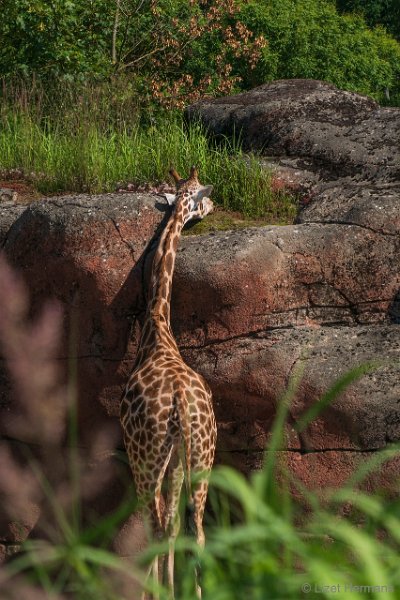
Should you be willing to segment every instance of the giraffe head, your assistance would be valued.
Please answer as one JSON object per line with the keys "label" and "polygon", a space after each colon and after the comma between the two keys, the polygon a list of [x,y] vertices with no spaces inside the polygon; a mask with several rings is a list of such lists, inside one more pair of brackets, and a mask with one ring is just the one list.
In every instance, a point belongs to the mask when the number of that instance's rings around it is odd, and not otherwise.
{"label": "giraffe head", "polygon": [[176,187],[176,194],[165,194],[168,203],[176,207],[181,207],[183,212],[184,223],[196,219],[201,219],[214,210],[214,205],[209,197],[214,187],[210,185],[204,186],[199,182],[198,177],[197,169],[192,167],[188,178],[184,179],[177,173],[175,169],[170,169],[170,174],[174,179]]}

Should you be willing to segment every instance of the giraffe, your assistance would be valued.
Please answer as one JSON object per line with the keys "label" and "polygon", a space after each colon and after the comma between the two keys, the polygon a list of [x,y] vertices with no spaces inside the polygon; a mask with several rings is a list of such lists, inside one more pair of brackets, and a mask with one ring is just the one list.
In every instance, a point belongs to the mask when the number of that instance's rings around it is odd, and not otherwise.
{"label": "giraffe", "polygon": [[[167,535],[169,544],[167,569],[170,593],[174,598],[174,545],[180,527],[178,508],[182,485],[184,480],[199,547],[204,547],[205,538],[202,523],[208,487],[207,477],[213,464],[216,440],[216,425],[212,403],[211,391],[206,381],[186,364],[181,356],[170,325],[170,307],[172,280],[178,243],[183,226],[192,219],[201,219],[213,210],[213,203],[209,198],[213,186],[204,186],[199,183],[196,167],[192,167],[188,179],[184,179],[172,168],[170,173],[175,182],[177,191],[175,195],[164,195],[172,208],[172,212],[160,238],[153,260],[147,309],[136,360],[122,399],[120,415],[126,449],[134,479],[139,502],[151,521],[153,538],[162,539]],[[159,564],[156,556],[150,569],[155,583],[159,583]],[[161,485],[167,474],[168,490],[164,508],[162,504]],[[199,474],[195,483],[190,480],[192,471]],[[198,597],[202,596],[200,586],[196,583]]]}

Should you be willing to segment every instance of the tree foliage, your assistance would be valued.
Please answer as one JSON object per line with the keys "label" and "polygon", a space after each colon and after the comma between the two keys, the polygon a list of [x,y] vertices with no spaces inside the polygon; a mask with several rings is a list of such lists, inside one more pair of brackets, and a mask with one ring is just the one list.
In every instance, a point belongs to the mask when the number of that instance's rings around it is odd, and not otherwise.
{"label": "tree foliage", "polygon": [[380,25],[384,27],[398,39],[400,39],[400,4],[399,0],[336,0],[337,6],[340,12],[353,13],[358,13],[363,16],[370,27]]}
{"label": "tree foliage", "polygon": [[[264,52],[255,74],[258,81],[279,78],[313,78],[327,80],[342,88],[379,96],[386,88],[394,90],[399,89],[400,61],[400,45],[381,29],[370,30],[360,15],[338,15],[333,3],[316,0],[269,0],[266,4],[256,0],[252,0],[246,5],[244,21],[248,28],[256,33],[262,31],[269,43],[268,51]],[[257,82],[249,80],[248,84]]]}
{"label": "tree foliage", "polygon": [[0,73],[5,74],[28,74],[35,73],[46,76],[53,75],[58,77],[75,78],[95,74],[103,74],[108,68],[109,59],[107,55],[112,13],[106,0],[73,1],[64,0],[2,0],[2,19],[0,23],[0,38],[2,42],[0,48]]}
{"label": "tree foliage", "polygon": [[[394,92],[399,91],[400,59],[400,45],[381,28],[369,29],[361,15],[338,14],[333,0],[50,0],[3,0],[3,17],[0,23],[0,76],[36,74],[45,79],[62,78],[76,81],[124,74],[130,86],[142,99],[169,107],[192,102],[204,94],[218,95],[252,87],[273,79],[290,77],[315,78],[330,81],[341,87],[379,96],[387,89]],[[395,0],[375,0],[376,5],[392,2],[395,10]],[[339,0],[342,9],[351,4],[350,0]]]}

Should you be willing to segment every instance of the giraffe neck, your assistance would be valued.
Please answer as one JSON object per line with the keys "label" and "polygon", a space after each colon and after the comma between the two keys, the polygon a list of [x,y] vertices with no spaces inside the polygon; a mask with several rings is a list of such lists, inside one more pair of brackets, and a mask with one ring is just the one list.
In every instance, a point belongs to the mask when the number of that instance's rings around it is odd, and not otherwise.
{"label": "giraffe neck", "polygon": [[178,205],[172,214],[160,239],[153,261],[149,294],[150,298],[147,311],[150,318],[155,317],[156,321],[156,325],[161,321],[169,325],[170,321],[170,304],[172,288],[172,282],[175,264],[177,247],[183,226],[183,210],[181,205]]}
{"label": "giraffe neck", "polygon": [[180,203],[175,208],[162,234],[153,260],[149,292],[149,301],[141,337],[140,346],[136,362],[136,366],[142,362],[153,352],[163,344],[178,350],[170,325],[170,304],[172,288],[172,282],[175,264],[176,253],[179,240],[184,223],[184,211]]}

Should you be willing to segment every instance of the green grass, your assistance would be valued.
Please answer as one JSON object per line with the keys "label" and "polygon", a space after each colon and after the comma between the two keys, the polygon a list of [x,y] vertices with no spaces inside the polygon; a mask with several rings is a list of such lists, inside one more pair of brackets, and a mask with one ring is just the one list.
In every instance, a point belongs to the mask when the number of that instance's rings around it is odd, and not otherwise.
{"label": "green grass", "polygon": [[114,114],[108,115],[103,101],[98,107],[95,96],[79,103],[70,98],[64,107],[58,97],[50,110],[44,110],[36,96],[20,98],[4,97],[0,115],[0,171],[22,170],[25,177],[33,181],[40,192],[47,194],[65,192],[81,192],[96,193],[114,191],[118,182],[130,182],[140,185],[147,184],[156,185],[168,179],[168,170],[172,164],[184,176],[193,163],[199,168],[201,182],[214,184],[213,200],[226,210],[238,211],[247,217],[260,218],[277,223],[291,223],[296,213],[296,199],[281,191],[275,192],[271,190],[271,173],[260,165],[256,158],[243,155],[239,143],[226,140],[217,144],[211,142],[199,125],[185,126],[182,116],[161,114],[147,118],[144,124],[134,113],[130,118],[126,112],[120,116]]}

